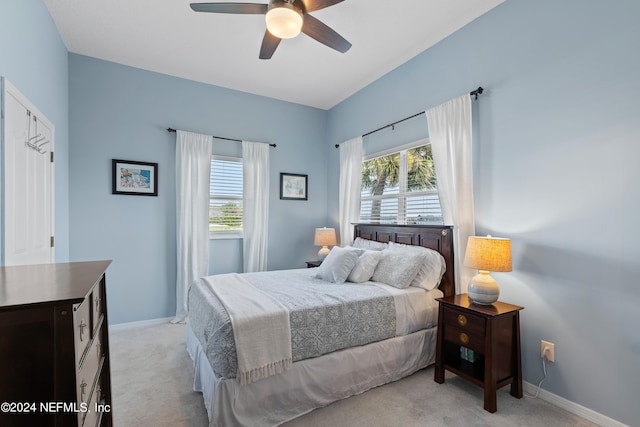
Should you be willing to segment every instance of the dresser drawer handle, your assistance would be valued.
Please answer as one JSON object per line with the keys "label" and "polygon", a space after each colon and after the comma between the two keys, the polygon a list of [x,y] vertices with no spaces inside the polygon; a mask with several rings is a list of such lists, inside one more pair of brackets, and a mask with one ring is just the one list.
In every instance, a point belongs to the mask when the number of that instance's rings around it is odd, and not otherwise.
{"label": "dresser drawer handle", "polygon": [[469,336],[465,333],[460,333],[459,337],[460,341],[464,344],[467,344],[469,341]]}
{"label": "dresser drawer handle", "polygon": [[100,306],[101,299],[99,298],[101,297],[96,297],[94,301],[95,301],[96,309],[97,310],[99,310]]}
{"label": "dresser drawer handle", "polygon": [[78,326],[80,330],[80,341],[82,342],[83,340],[84,330],[87,326],[87,325],[84,320],[81,320],[79,325]]}
{"label": "dresser drawer handle", "polygon": [[467,324],[467,317],[461,314],[457,316],[457,321],[460,326],[466,326]]}

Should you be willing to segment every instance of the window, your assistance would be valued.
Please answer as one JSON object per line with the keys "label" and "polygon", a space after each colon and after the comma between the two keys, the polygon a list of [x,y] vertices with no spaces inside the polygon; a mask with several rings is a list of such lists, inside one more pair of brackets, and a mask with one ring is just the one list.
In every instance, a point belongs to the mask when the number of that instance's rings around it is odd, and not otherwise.
{"label": "window", "polygon": [[209,224],[210,238],[231,238],[242,237],[243,223],[243,166],[242,159],[234,157],[213,156],[211,162],[210,189],[209,218]]}
{"label": "window", "polygon": [[391,153],[368,156],[363,162],[361,196],[360,221],[374,223],[417,224],[442,224],[443,220],[438,196],[435,172],[430,144],[423,140],[420,142]]}

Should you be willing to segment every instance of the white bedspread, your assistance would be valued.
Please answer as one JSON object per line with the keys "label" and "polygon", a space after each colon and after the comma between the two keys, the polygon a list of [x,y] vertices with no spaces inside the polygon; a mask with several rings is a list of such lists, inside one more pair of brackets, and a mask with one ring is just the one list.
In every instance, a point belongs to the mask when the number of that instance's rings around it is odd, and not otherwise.
{"label": "white bedspread", "polygon": [[289,313],[287,309],[270,296],[256,288],[236,273],[206,277],[202,279],[208,284],[224,306],[228,313],[231,320],[236,347],[238,366],[237,380],[242,384],[246,384],[281,373],[292,366],[291,335]]}

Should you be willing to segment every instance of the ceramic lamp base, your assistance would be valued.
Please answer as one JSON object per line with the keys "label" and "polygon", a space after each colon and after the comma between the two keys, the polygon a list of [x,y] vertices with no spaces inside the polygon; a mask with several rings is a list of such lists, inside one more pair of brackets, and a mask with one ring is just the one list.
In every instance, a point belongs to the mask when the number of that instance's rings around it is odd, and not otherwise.
{"label": "ceramic lamp base", "polygon": [[328,246],[323,246],[318,253],[318,258],[320,261],[324,260],[329,253],[330,253],[330,248],[329,250]]}
{"label": "ceramic lamp base", "polygon": [[500,291],[497,283],[494,278],[490,275],[488,271],[480,270],[478,274],[474,276],[468,286],[468,296],[471,301],[477,304],[484,305],[490,305],[498,300]]}

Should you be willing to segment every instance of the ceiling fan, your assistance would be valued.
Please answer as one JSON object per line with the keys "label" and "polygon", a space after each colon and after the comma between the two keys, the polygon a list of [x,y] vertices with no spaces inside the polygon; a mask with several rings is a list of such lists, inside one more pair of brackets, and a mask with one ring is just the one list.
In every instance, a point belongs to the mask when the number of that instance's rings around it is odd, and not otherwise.
{"label": "ceiling fan", "polygon": [[259,55],[259,59],[270,59],[280,43],[281,39],[292,38],[302,32],[319,42],[331,48],[343,53],[349,50],[352,45],[335,31],[308,13],[340,3],[345,0],[270,0],[268,4],[250,3],[190,3],[191,8],[197,12],[241,14],[264,14],[267,26],[263,39]]}

